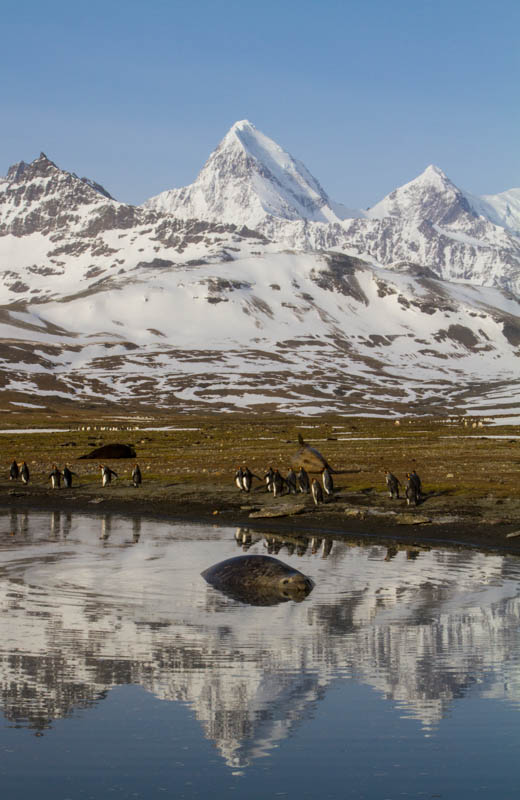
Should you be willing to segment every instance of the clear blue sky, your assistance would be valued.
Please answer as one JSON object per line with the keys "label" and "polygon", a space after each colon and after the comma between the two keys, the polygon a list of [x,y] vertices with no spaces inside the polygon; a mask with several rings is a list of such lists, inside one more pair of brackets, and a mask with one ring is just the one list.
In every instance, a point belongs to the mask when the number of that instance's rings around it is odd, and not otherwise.
{"label": "clear blue sky", "polygon": [[42,150],[61,167],[101,182],[119,200],[138,204],[161,190],[185,185],[194,180],[207,157],[236,120],[247,118],[307,166],[332,198],[355,208],[372,205],[394,188],[418,175],[430,162],[439,165],[458,186],[478,194],[493,193],[520,186],[520,1],[508,0],[268,0],[256,3],[245,0],[88,0],[2,0],[0,68],[1,100],[0,175],[16,160],[31,161]]}

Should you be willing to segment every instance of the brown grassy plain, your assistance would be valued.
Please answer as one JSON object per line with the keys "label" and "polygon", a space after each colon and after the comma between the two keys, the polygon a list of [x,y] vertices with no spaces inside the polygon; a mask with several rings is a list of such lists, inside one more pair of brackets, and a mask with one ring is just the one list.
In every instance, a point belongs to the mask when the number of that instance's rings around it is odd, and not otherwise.
{"label": "brown grassy plain", "polygon": [[[520,426],[486,424],[479,427],[433,418],[391,420],[335,416],[303,417],[256,415],[179,415],[155,412],[122,413],[53,408],[4,413],[2,428],[14,430],[0,435],[0,502],[3,507],[59,507],[157,515],[180,519],[210,519],[224,523],[251,524],[249,514],[284,514],[275,520],[278,527],[341,532],[377,533],[451,541],[520,551],[520,538],[507,536],[520,528],[520,438]],[[275,501],[257,480],[250,495],[236,491],[232,479],[237,466],[247,464],[252,471],[262,477],[271,464],[285,474],[298,447],[298,434],[322,452],[338,474],[334,476],[336,491],[333,500],[316,509],[308,497],[284,497]],[[144,477],[141,489],[131,487],[130,475],[134,460],[107,461],[120,477],[110,487],[102,490],[97,460],[77,460],[96,447],[115,442],[133,444]],[[404,482],[405,473],[415,468],[422,478],[425,500],[416,508],[407,508],[403,501],[390,501],[385,490],[384,473],[388,468]],[[66,463],[78,475],[73,490],[51,490],[48,476],[55,462],[61,469]],[[27,488],[7,478],[12,459],[27,461],[32,477]],[[254,520],[255,527],[275,523],[268,518]],[[60,428],[60,432],[44,432],[43,428]],[[30,427],[32,433],[15,433]]]}

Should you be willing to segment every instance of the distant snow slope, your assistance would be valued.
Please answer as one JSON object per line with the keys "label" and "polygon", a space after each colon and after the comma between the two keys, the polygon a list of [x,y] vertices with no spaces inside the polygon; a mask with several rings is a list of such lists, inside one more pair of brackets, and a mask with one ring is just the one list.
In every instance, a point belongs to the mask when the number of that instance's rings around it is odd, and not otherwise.
{"label": "distant snow slope", "polygon": [[495,406],[507,409],[520,399],[517,357],[520,340],[520,304],[496,290],[446,284],[427,275],[387,271],[338,254],[268,254],[243,256],[229,262],[197,265],[141,266],[109,280],[46,303],[28,304],[24,313],[8,311],[0,325],[0,334],[5,343],[0,365],[5,372],[4,389],[42,398],[58,393],[65,398],[175,406],[178,410],[247,408],[312,413],[331,411],[355,413],[433,413],[464,408],[474,395],[482,405],[487,393],[507,390],[509,400]]}
{"label": "distant snow slope", "polygon": [[485,217],[496,225],[504,227],[517,236],[520,236],[520,188],[516,188],[494,195],[484,195],[480,197],[465,194],[476,213]]}

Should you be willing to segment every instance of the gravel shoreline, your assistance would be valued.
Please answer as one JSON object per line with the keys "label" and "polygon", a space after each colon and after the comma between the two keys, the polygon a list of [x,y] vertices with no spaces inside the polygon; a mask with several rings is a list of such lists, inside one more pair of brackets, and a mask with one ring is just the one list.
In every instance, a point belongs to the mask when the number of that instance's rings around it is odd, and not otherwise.
{"label": "gravel shoreline", "polygon": [[136,489],[127,482],[119,481],[106,488],[89,483],[68,489],[53,490],[36,484],[25,486],[6,482],[0,483],[0,508],[5,512],[52,511],[98,515],[114,514],[131,517],[141,516],[179,523],[194,523],[239,527],[255,531],[295,537],[328,536],[374,543],[374,541],[408,545],[474,548],[495,552],[520,553],[520,501],[515,498],[473,497],[446,497],[428,493],[418,507],[407,507],[403,500],[391,501],[383,491],[354,492],[338,489],[332,500],[316,508],[308,495],[274,497],[260,487],[248,494],[210,483],[151,483]]}

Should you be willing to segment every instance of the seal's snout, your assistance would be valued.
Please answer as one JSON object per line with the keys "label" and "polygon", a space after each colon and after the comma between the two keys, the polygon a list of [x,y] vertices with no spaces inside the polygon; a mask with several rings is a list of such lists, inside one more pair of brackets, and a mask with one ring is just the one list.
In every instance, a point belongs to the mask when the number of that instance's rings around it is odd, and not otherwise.
{"label": "seal's snout", "polygon": [[315,585],[311,578],[299,572],[295,572],[294,574],[281,578],[280,587],[285,593],[291,594],[294,598],[298,595],[300,595],[302,599],[308,595],[311,592]]}

